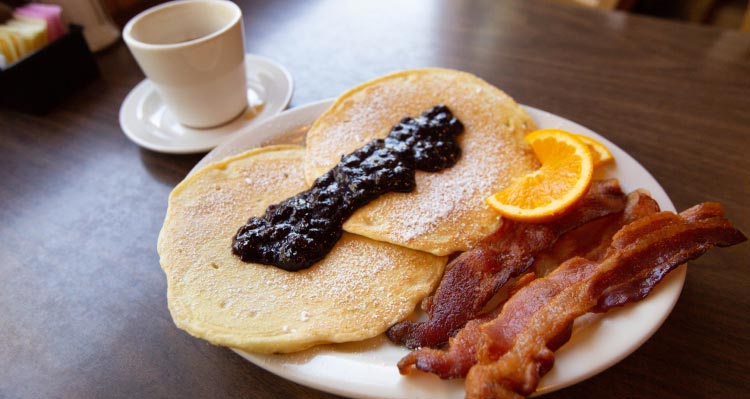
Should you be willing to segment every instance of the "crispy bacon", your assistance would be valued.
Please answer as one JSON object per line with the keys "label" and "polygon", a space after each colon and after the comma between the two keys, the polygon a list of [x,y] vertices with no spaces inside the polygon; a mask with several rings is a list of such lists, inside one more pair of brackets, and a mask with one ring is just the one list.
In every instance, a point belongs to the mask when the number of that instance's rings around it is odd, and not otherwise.
{"label": "crispy bacon", "polygon": [[533,393],[540,379],[554,364],[553,351],[567,340],[567,335],[574,319],[590,311],[602,311],[644,298],[665,274],[684,262],[696,258],[715,246],[723,247],[737,244],[746,240],[745,236],[733,227],[725,217],[721,205],[714,203],[704,203],[676,215],[670,212],[662,212],[636,220],[620,230],[614,237],[602,260],[598,262],[576,257],[565,262],[546,277],[537,279],[509,299],[498,316],[480,327],[476,351],[477,364],[468,371],[466,382],[467,398],[517,398]]}
{"label": "crispy bacon", "polygon": [[410,348],[443,346],[468,321],[478,317],[488,302],[509,280],[526,272],[533,263],[535,255],[552,246],[560,235],[590,221],[623,210],[625,199],[617,180],[594,181],[588,192],[571,212],[554,222],[542,224],[518,223],[505,219],[497,230],[480,242],[475,248],[460,255],[449,264],[445,274],[434,296],[424,300],[423,307],[431,319],[424,322],[402,322],[392,326],[386,334],[393,342],[401,343]]}
{"label": "crispy bacon", "polygon": [[590,260],[600,260],[610,245],[612,237],[625,225],[643,217],[659,212],[659,205],[646,191],[637,190],[628,194],[625,211],[603,217],[588,223],[561,236],[552,248],[538,255],[535,260],[533,268],[537,276],[545,276],[564,261],[576,256],[580,256]]}
{"label": "crispy bacon", "polygon": [[[573,256],[580,256],[592,260],[598,260],[609,247],[614,234],[625,225],[635,220],[659,212],[658,204],[644,192],[637,191],[628,195],[627,204],[624,211],[595,220],[564,234],[552,248],[540,254],[534,265],[538,275],[542,269],[546,273],[551,269],[550,264],[556,266]],[[429,348],[423,348],[410,352],[397,364],[402,374],[408,373],[413,366],[420,370],[433,373],[444,379],[463,378],[476,361],[475,349],[479,336],[479,328],[483,323],[495,318],[499,312],[499,308],[493,312],[469,321],[454,337],[450,338],[448,351]],[[533,274],[527,274],[516,282],[513,291],[517,291],[530,282],[529,278]],[[520,332],[521,328],[503,331],[503,335],[509,342]],[[535,295],[527,290],[525,295]],[[523,327],[520,323],[515,327]]]}
{"label": "crispy bacon", "polygon": [[[475,348],[480,334],[479,329],[481,325],[495,318],[499,314],[500,306],[489,313],[468,321],[462,329],[453,337],[449,339],[450,345],[448,351],[425,347],[410,352],[398,362],[398,366],[401,374],[407,374],[413,366],[420,370],[433,373],[444,379],[464,378],[467,372],[476,362]],[[536,275],[532,272],[522,275],[509,290],[509,297],[535,279]]]}

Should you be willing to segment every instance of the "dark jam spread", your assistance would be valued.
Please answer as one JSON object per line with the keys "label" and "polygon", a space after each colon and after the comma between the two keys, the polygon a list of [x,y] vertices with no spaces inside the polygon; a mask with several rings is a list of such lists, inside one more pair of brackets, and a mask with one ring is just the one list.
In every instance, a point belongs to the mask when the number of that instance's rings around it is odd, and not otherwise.
{"label": "dark jam spread", "polygon": [[416,169],[431,172],[439,171],[452,166],[457,162],[461,151],[455,139],[463,130],[463,125],[445,105],[437,105],[416,118],[405,117],[393,128],[385,139],[376,139],[355,151],[343,157],[335,167],[317,179],[311,188],[277,204],[270,205],[262,217],[252,217],[238,231],[233,241],[232,250],[243,261],[273,265],[289,271],[301,270],[310,266],[324,257],[341,237],[343,222],[359,208],[383,194],[390,192],[410,192],[416,187],[415,174]]}

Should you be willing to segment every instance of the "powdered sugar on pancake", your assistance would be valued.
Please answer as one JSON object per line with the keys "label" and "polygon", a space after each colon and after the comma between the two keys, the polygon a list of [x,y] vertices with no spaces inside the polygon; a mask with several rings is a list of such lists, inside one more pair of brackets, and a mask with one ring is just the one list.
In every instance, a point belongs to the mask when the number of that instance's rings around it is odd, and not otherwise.
{"label": "powdered sugar on pancake", "polygon": [[438,173],[417,172],[417,188],[412,194],[392,193],[381,197],[354,214],[344,225],[345,230],[372,238],[442,255],[465,250],[497,227],[498,217],[484,202],[484,198],[507,186],[514,177],[524,174],[536,167],[535,158],[523,140],[524,135],[534,128],[533,122],[523,109],[500,90],[469,74],[441,69],[426,69],[398,73],[367,83],[345,94],[325,113],[316,122],[308,133],[305,175],[309,182],[335,165],[341,157],[375,138],[385,137],[393,125],[405,116],[415,116],[437,104],[446,104],[466,128],[458,140],[463,154],[456,165]]}
{"label": "powdered sugar on pancake", "polygon": [[176,324],[192,334],[218,344],[259,352],[289,352],[301,350],[320,343],[353,341],[373,337],[412,312],[418,302],[432,290],[442,274],[446,259],[352,234],[345,233],[327,257],[306,270],[290,272],[271,266],[241,262],[231,251],[232,237],[248,217],[262,214],[268,205],[278,202],[307,188],[302,171],[303,149],[293,146],[279,146],[253,150],[207,167],[190,176],[173,191],[158,248],[169,285],[168,296],[170,311]]}

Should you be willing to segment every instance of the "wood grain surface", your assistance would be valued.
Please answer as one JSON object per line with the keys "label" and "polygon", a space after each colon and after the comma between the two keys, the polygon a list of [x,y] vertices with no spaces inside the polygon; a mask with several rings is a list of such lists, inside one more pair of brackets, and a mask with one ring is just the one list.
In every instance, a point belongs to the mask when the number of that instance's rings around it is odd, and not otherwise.
{"label": "wood grain surface", "polygon": [[[142,149],[125,138],[118,124],[118,110],[125,96],[144,76],[121,41],[95,56],[103,74],[44,117],[0,109],[0,398],[222,398],[332,398],[329,394],[289,382],[248,363],[230,351],[193,338],[173,325],[167,308],[165,278],[159,267],[156,243],[170,191],[203,155],[167,155]],[[292,107],[335,96],[355,84],[395,70],[423,66],[450,67],[472,72],[505,90],[518,101],[572,119],[600,133],[631,154],[655,176],[680,210],[706,200],[723,202],[732,221],[747,234],[750,230],[750,34],[536,1],[239,1],[244,13],[248,51],[273,59],[287,66],[296,81]],[[746,363],[750,356],[750,244],[714,251],[691,263],[684,291],[671,316],[656,334],[630,357],[595,377],[544,397],[553,398],[747,398],[750,386]]]}

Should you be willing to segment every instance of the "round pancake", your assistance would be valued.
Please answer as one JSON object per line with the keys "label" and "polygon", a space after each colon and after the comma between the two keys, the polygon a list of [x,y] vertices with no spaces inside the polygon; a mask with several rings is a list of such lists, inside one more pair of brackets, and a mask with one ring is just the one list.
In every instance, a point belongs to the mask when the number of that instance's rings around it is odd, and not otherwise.
{"label": "round pancake", "polygon": [[263,353],[298,351],[320,343],[353,341],[373,337],[410,314],[421,299],[433,290],[444,270],[446,258],[346,233],[326,258],[304,271],[290,272],[271,266],[241,262],[231,251],[232,238],[238,229],[252,215],[261,215],[269,204],[281,201],[307,188],[303,175],[304,150],[297,146],[274,146],[253,150],[210,165],[188,177],[173,190],[158,244],[162,267],[167,276],[169,309],[177,326],[213,343]]}
{"label": "round pancake", "polygon": [[363,84],[343,94],[313,125],[307,135],[306,143],[305,176],[310,183],[337,164],[342,155],[349,153],[374,139],[386,137],[391,128],[405,116],[415,117],[437,104],[446,104],[466,128],[458,139],[463,153],[457,164],[438,173],[416,172],[417,189],[410,193],[391,193],[377,199],[355,213],[343,226],[346,231],[439,255],[466,250],[498,227],[500,217],[483,202],[485,198],[507,186],[515,177],[528,173],[538,166],[535,156],[523,139],[526,134],[535,129],[535,124],[522,107],[499,89],[468,73],[445,69],[429,68],[394,73]]}

